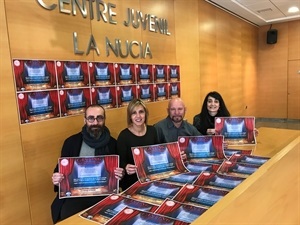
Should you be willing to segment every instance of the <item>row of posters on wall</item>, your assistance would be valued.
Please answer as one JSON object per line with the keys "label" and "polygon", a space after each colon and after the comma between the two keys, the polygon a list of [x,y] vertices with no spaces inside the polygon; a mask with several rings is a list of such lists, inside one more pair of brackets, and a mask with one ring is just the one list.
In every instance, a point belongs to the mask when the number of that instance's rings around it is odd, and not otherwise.
{"label": "row of posters on wall", "polygon": [[154,102],[166,100],[175,97],[180,97],[180,69],[179,65],[167,65],[133,64],[117,63],[74,61],[34,60],[14,59],[13,64],[15,83],[17,94],[17,99],[21,124],[23,124],[55,118],[79,114],[83,113],[85,108],[92,104],[99,104],[107,109],[116,108],[127,106],[130,101],[135,98],[139,98],[146,102]]}

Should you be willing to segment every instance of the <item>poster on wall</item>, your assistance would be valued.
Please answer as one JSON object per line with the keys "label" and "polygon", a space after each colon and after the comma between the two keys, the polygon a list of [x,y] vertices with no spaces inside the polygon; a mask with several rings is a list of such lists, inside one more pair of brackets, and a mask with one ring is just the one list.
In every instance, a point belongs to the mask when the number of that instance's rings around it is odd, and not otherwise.
{"label": "poster on wall", "polygon": [[119,182],[114,173],[115,168],[119,167],[119,155],[105,155],[107,156],[83,157],[63,157],[58,159],[59,172],[64,175],[64,179],[60,182],[59,187],[59,198],[67,198],[93,196],[100,196],[113,194],[118,193],[119,189]]}
{"label": "poster on wall", "polygon": [[56,89],[51,91],[46,91],[26,92],[18,93],[17,95],[18,105],[21,125],[22,124],[39,121],[46,120],[60,116],[59,105],[58,94]]}
{"label": "poster on wall", "polygon": [[166,65],[153,65],[153,78],[155,83],[163,83],[168,81],[168,66]]}
{"label": "poster on wall", "polygon": [[85,108],[89,106],[91,103],[91,98],[90,89],[88,88],[78,88],[74,89],[63,89],[59,90],[59,94],[61,111],[62,116],[74,115],[84,113]]}
{"label": "poster on wall", "polygon": [[58,82],[60,88],[69,88],[84,87],[88,87],[89,85],[89,77],[88,66],[87,62],[69,61],[56,61],[57,76]]}
{"label": "poster on wall", "polygon": [[178,144],[178,142],[172,142],[170,143],[160,144],[156,145],[142,146],[133,147],[131,148],[134,161],[136,166],[136,170],[138,178],[141,183],[149,182],[151,181],[164,179],[177,174],[188,172],[182,160]]}
{"label": "poster on wall", "polygon": [[114,65],[115,69],[116,79],[116,83],[119,85],[135,84],[136,82],[136,76],[135,65],[133,64],[119,64],[115,63]]}
{"label": "poster on wall", "polygon": [[154,88],[153,84],[140,84],[142,85],[137,85],[137,98],[139,98],[145,102],[153,102],[154,100]]}
{"label": "poster on wall", "polygon": [[180,67],[177,65],[172,65],[168,66],[168,81],[171,82],[175,82],[180,81]]}
{"label": "poster on wall", "polygon": [[171,98],[180,97],[180,82],[171,82],[173,83],[169,83],[168,98]]}
{"label": "poster on wall", "polygon": [[121,85],[116,87],[117,99],[118,108],[119,107],[123,107],[128,105],[130,101],[137,97],[137,86],[135,85]]}
{"label": "poster on wall", "polygon": [[55,65],[54,61],[36,60],[27,60],[13,59],[13,66],[15,79],[16,91],[27,91],[40,90],[53,89],[57,87],[57,83]]}
{"label": "poster on wall", "polygon": [[168,83],[158,83],[154,85],[155,97],[155,101],[160,101],[167,100],[168,98]]}
{"label": "poster on wall", "polygon": [[229,145],[252,145],[256,144],[256,140],[254,132],[255,124],[255,117],[216,117],[215,120],[215,130],[216,134],[225,136],[224,137],[224,141]]}
{"label": "poster on wall", "polygon": [[89,66],[90,78],[91,86],[106,86],[113,85],[116,83],[115,78],[115,74],[114,65],[113,63],[99,62],[89,62]]}
{"label": "poster on wall", "polygon": [[106,109],[114,108],[117,107],[117,101],[116,90],[115,86],[104,86],[102,87],[97,87],[91,88],[92,102],[92,104],[98,104],[102,106]]}
{"label": "poster on wall", "polygon": [[138,84],[151,83],[153,82],[153,78],[152,65],[144,64],[137,64],[136,67],[136,72],[137,82]]}

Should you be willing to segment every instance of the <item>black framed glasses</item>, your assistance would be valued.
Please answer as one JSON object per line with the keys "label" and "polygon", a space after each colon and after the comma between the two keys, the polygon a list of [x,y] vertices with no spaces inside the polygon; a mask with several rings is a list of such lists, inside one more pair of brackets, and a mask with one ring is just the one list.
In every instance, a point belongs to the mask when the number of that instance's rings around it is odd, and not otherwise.
{"label": "black framed glasses", "polygon": [[93,123],[96,119],[97,122],[100,122],[104,121],[105,118],[103,117],[105,116],[99,115],[97,117],[91,116],[86,117],[86,119],[89,123]]}

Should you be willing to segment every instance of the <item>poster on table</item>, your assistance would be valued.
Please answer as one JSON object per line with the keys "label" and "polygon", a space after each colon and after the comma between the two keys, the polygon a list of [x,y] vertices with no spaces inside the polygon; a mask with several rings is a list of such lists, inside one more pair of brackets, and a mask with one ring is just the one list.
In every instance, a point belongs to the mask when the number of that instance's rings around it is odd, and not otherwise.
{"label": "poster on table", "polygon": [[163,215],[164,216],[182,221],[189,223],[191,223],[195,220],[207,210],[207,208],[193,205],[187,204],[169,199],[166,199],[159,207],[155,212],[157,214]]}
{"label": "poster on table", "polygon": [[208,208],[212,206],[227,194],[230,192],[228,191],[219,189],[202,187],[197,185],[185,184],[187,185],[183,186],[173,199],[173,200],[188,204],[190,204],[194,205]]}
{"label": "poster on table", "polygon": [[224,149],[224,152],[227,159],[234,154],[247,155],[251,155],[253,151],[253,149],[237,149],[228,148]]}
{"label": "poster on table", "polygon": [[126,107],[130,102],[132,100],[137,97],[137,86],[135,85],[121,85],[116,87],[117,101],[118,108],[119,107]]}
{"label": "poster on table", "polygon": [[83,157],[67,157],[59,158],[58,162],[59,168],[59,172],[63,174],[64,178],[59,185],[59,198],[87,197],[88,196],[100,196],[113,194],[118,193],[119,189],[119,182],[114,173],[115,168],[119,167],[119,156],[115,155],[105,155],[107,156]]}
{"label": "poster on table", "polygon": [[150,203],[151,204],[160,205],[166,198],[170,198],[172,199],[176,194],[182,187],[183,186],[168,183],[160,181],[156,181],[145,183],[141,183],[138,181],[121,193],[121,195],[141,201]]}
{"label": "poster on table", "polygon": [[88,62],[73,61],[56,61],[57,76],[59,87],[60,88],[71,88],[84,87],[88,87],[90,86],[89,79]]}
{"label": "poster on table", "polygon": [[161,215],[143,211],[127,207],[122,210],[116,215],[107,222],[106,225],[157,225],[159,224],[164,225],[162,224],[169,225],[188,225],[189,223],[169,218]]}
{"label": "poster on table", "polygon": [[250,176],[252,174],[260,167],[260,165],[245,163],[233,162],[228,160],[224,160],[223,164],[220,166],[217,172],[220,174],[228,175],[233,176],[237,176],[246,178]]}
{"label": "poster on table", "polygon": [[151,181],[164,179],[174,175],[183,173],[188,172],[182,160],[180,150],[177,142],[169,142],[171,143],[157,144],[159,145],[140,146],[131,148],[136,168],[138,178],[141,183],[149,182]]}
{"label": "poster on table", "polygon": [[133,64],[125,64],[119,63],[121,64],[115,63],[114,65],[116,77],[116,84],[118,85],[122,85],[135,84],[136,82],[136,76],[135,65]]}
{"label": "poster on table", "polygon": [[153,74],[152,65],[144,64],[137,64],[136,67],[136,73],[137,83],[139,84],[143,84],[148,83],[148,84],[153,82]]}
{"label": "poster on table", "polygon": [[258,165],[262,165],[267,162],[270,158],[269,157],[265,157],[252,155],[246,155],[235,153],[229,159],[229,161],[234,162],[245,163]]}
{"label": "poster on table", "polygon": [[114,65],[113,63],[99,62],[89,62],[89,66],[90,80],[91,86],[101,86],[114,85],[116,81],[115,80],[115,74]]}
{"label": "poster on table", "polygon": [[55,89],[57,86],[57,81],[55,65],[55,61],[35,60],[27,60],[13,59],[13,66],[15,79],[16,91],[29,91],[38,90]]}
{"label": "poster on table", "polygon": [[215,131],[217,135],[223,135],[224,137],[224,141],[229,145],[252,145],[256,144],[256,140],[254,132],[255,124],[255,117],[216,117],[215,120]]}
{"label": "poster on table", "polygon": [[182,173],[175,175],[169,177],[165,179],[162,179],[161,181],[174,184],[183,186],[184,185],[188,183],[189,184],[193,184],[196,179],[198,178],[199,174],[198,172],[188,172],[186,173]]}
{"label": "poster on table", "polygon": [[39,121],[45,120],[61,116],[60,115],[59,104],[58,94],[57,90],[53,90],[49,91],[45,91],[25,92],[17,93],[17,96],[19,111],[20,120],[21,124],[29,123]]}
{"label": "poster on table", "polygon": [[194,172],[200,173],[204,171],[212,172],[216,172],[219,168],[220,164],[216,163],[205,162],[205,161],[200,162],[186,161],[185,164],[186,167],[189,171]]}
{"label": "poster on table", "polygon": [[157,83],[164,83],[168,81],[168,66],[166,65],[153,65],[153,72],[154,82]]}
{"label": "poster on table", "polygon": [[91,88],[92,104],[97,104],[102,106],[106,109],[113,108],[117,107],[117,103],[116,90],[115,86],[104,86],[100,87],[95,87]]}
{"label": "poster on table", "polygon": [[155,212],[158,207],[158,206],[144,202],[139,201],[134,199],[128,198],[124,196],[115,194],[111,194],[113,195],[108,196],[104,199],[91,207],[80,214],[80,217],[96,222],[100,224],[104,224],[110,219],[122,210],[123,208],[128,207],[135,209],[142,210],[140,211]]}
{"label": "poster on table", "polygon": [[61,111],[62,116],[64,116],[80,114],[84,113],[86,107],[88,107],[91,103],[91,97],[90,88],[74,88],[70,89],[60,89],[59,92],[60,103]]}
{"label": "poster on table", "polygon": [[223,144],[224,137],[221,135],[207,135],[205,136],[179,136],[178,139],[180,150],[185,152],[187,157],[187,161],[198,162],[211,160],[212,163],[214,159],[215,160],[217,161],[225,159]]}
{"label": "poster on table", "polygon": [[197,178],[194,182],[193,185],[196,185],[211,188],[218,188],[225,189],[229,191],[237,186],[243,181],[245,180],[245,178],[234,176],[224,175],[213,172],[202,172]]}
{"label": "poster on table", "polygon": [[137,85],[137,98],[138,98],[144,101],[145,102],[153,102],[155,98],[154,97],[154,88],[153,84],[139,84],[141,85]]}

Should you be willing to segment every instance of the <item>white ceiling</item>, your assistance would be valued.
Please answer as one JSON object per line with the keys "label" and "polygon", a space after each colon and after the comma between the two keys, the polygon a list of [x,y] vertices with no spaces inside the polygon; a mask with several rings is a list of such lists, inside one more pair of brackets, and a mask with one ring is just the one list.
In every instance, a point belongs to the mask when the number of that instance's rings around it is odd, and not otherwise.
{"label": "white ceiling", "polygon": [[285,22],[295,20],[300,20],[300,11],[293,13],[288,13],[288,8],[292,6],[297,6],[300,10],[300,0],[204,0],[216,6],[249,22],[257,26],[270,25],[276,23]]}

